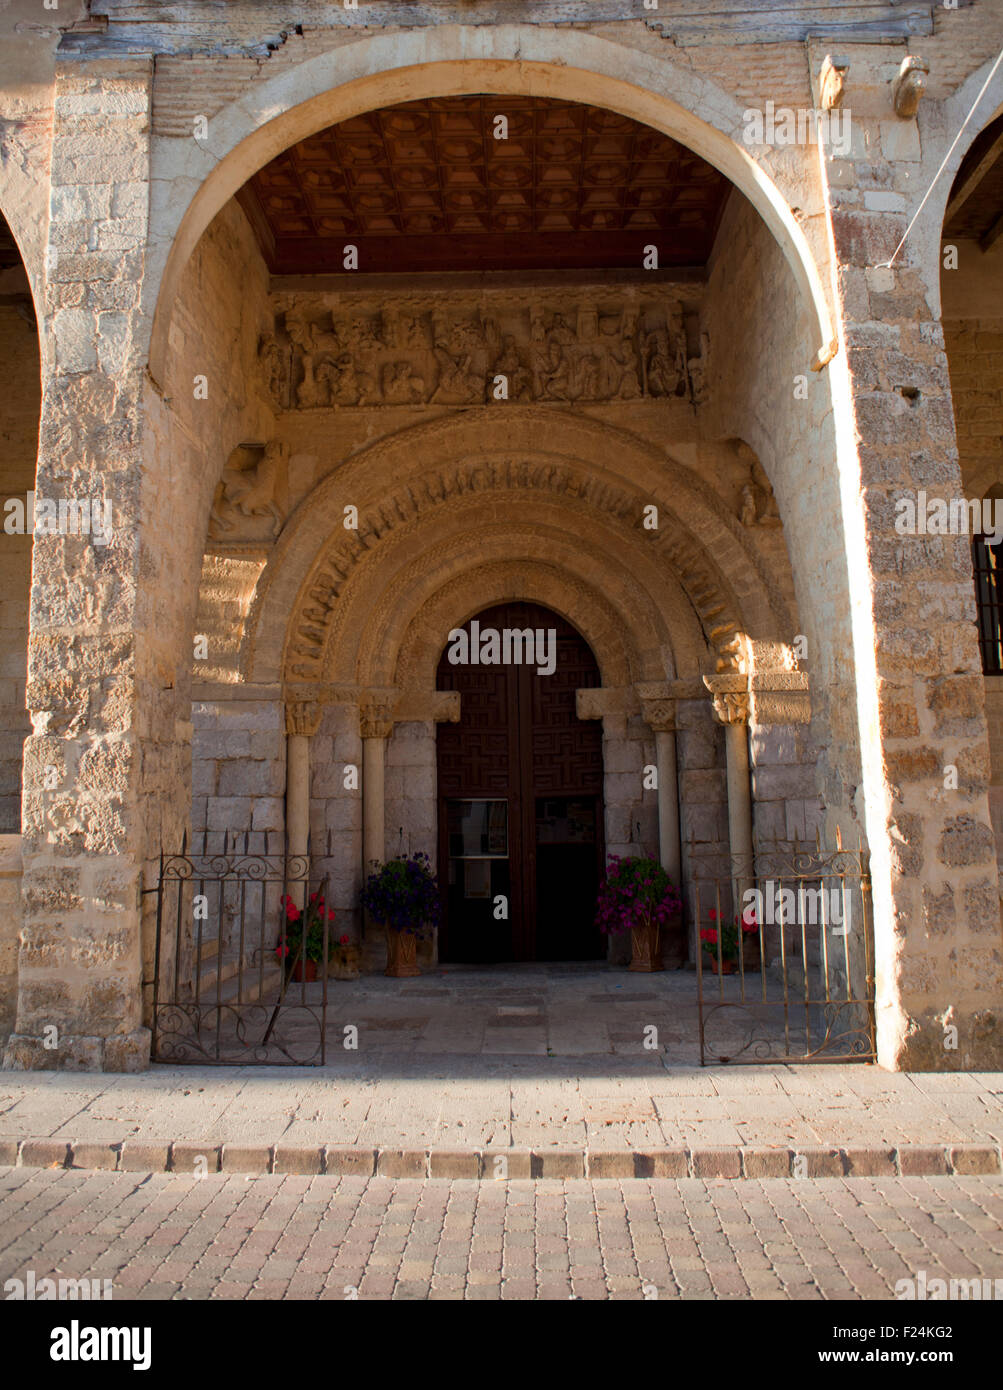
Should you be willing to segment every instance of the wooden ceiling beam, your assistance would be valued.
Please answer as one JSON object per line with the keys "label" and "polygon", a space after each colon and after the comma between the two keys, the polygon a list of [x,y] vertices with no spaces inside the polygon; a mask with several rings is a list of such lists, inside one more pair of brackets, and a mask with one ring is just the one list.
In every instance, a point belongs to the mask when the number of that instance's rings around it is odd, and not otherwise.
{"label": "wooden ceiling beam", "polygon": [[952,195],[949,200],[945,213],[944,222],[945,229],[950,221],[975,191],[1003,153],[1003,130],[1001,130],[986,152]]}
{"label": "wooden ceiling beam", "polygon": [[980,238],[979,243],[980,248],[983,253],[987,252],[1003,233],[1003,213],[1001,213]]}
{"label": "wooden ceiling beam", "polygon": [[705,232],[683,236],[667,228],[633,233],[589,233],[540,236],[499,233],[387,237],[345,236],[337,237],[277,239],[273,274],[281,275],[335,272],[343,269],[343,245],[350,243],[358,247],[360,272],[479,271],[622,268],[643,270],[644,247],[655,244],[660,250],[659,268],[700,265],[706,261]]}
{"label": "wooden ceiling beam", "polygon": [[270,272],[275,272],[276,243],[274,233],[255,190],[253,182],[247,182],[235,193],[236,200],[246,215],[253,231],[263,258]]}

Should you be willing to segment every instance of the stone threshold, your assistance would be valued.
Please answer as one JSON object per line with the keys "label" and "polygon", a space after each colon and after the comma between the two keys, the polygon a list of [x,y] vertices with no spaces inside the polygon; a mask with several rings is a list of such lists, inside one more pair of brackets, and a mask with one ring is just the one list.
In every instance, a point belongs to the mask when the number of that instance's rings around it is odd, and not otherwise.
{"label": "stone threshold", "polygon": [[979,1176],[1003,1174],[1003,1152],[998,1145],[805,1146],[800,1148],[756,1146],[674,1147],[640,1149],[523,1148],[473,1149],[405,1149],[342,1145],[312,1146],[133,1141],[76,1143],[44,1137],[40,1139],[0,1139],[0,1166],[140,1172],[313,1175],[453,1180],[536,1179],[724,1178],[729,1179],[945,1176]]}

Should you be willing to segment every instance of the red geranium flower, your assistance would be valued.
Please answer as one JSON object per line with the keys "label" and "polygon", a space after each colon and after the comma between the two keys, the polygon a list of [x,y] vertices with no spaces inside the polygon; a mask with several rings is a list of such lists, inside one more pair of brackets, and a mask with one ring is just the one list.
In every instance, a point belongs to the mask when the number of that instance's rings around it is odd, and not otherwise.
{"label": "red geranium flower", "polygon": [[349,939],[348,935],[341,935],[339,944],[342,946],[347,946],[349,943]]}

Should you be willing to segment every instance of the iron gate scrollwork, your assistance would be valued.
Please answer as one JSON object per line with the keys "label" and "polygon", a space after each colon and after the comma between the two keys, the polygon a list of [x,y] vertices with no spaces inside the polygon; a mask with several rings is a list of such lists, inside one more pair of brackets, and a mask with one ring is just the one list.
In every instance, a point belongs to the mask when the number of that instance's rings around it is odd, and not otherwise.
{"label": "iron gate scrollwork", "polygon": [[[264,837],[265,852],[249,852],[247,835],[242,848],[214,852],[188,852],[187,837],[180,854],[161,855],[157,896],[152,1059],[172,1063],[323,1065],[326,1059],[327,970],[330,932],[327,878],[314,880],[309,856],[268,853],[268,837]],[[287,902],[298,912],[314,904],[323,959],[313,962],[304,961],[304,934],[289,922]]]}
{"label": "iron gate scrollwork", "polygon": [[690,852],[691,919],[695,921],[701,1065],[765,1063],[875,1061],[873,922],[865,851],[844,849],[837,836],[837,849],[831,852],[798,843],[774,844],[747,858]]}

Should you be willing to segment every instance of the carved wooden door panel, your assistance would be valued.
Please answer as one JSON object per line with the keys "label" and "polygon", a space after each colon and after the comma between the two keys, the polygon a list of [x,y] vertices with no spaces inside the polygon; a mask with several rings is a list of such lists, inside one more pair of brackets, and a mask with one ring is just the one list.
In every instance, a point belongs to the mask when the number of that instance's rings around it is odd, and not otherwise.
{"label": "carved wooden door panel", "polygon": [[[545,608],[523,603],[499,605],[478,615],[479,632],[531,629],[547,636],[531,664],[451,664],[445,652],[437,673],[437,688],[461,691],[461,722],[438,725],[437,744],[440,878],[443,884],[444,922],[440,937],[441,960],[482,961],[601,958],[604,945],[594,927],[595,895],[602,862],[602,725],[577,719],[574,691],[599,684],[599,671],[588,645],[571,626]],[[552,656],[554,671],[545,673]]]}

